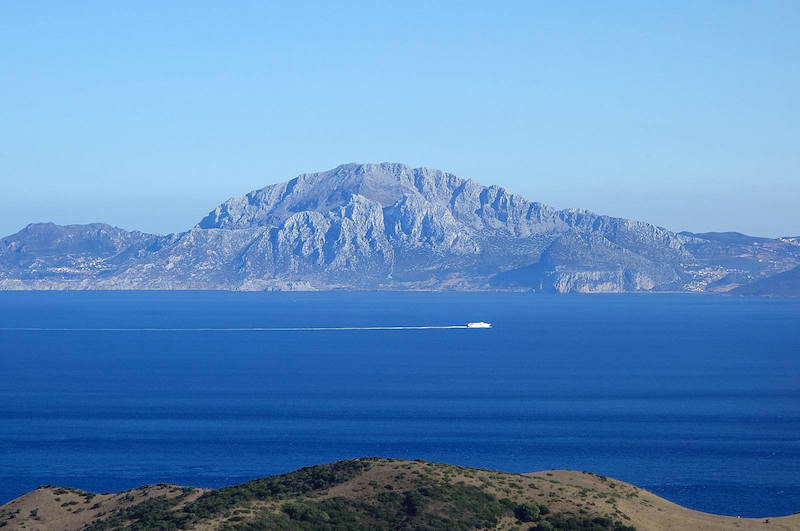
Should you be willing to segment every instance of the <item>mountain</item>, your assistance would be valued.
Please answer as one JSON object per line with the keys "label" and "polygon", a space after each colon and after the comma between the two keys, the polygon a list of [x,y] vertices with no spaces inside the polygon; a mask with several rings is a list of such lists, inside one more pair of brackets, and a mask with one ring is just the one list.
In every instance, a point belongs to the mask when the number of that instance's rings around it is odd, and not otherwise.
{"label": "mountain", "polygon": [[442,171],[394,163],[346,164],[329,171],[306,174],[223,202],[186,233],[163,235],[129,232],[102,224],[60,226],[36,223],[0,241],[0,289],[458,289],[467,290],[504,289],[548,292],[704,291],[723,292],[800,265],[800,244],[794,239],[766,239],[730,233],[677,233],[643,222],[600,215],[577,209],[558,210],[511,193],[498,186],[486,186]]}
{"label": "mountain", "polygon": [[734,289],[730,293],[734,295],[755,296],[782,297],[800,297],[800,266],[795,268],[773,276],[758,280],[752,283]]}
{"label": "mountain", "polygon": [[516,474],[435,463],[377,458],[365,458],[315,466],[215,490],[160,484],[112,494],[98,494],[70,488],[45,486],[0,506],[0,526],[12,529],[106,530],[127,529],[285,529],[289,530],[380,529],[497,529],[588,530],[751,529],[798,529],[800,515],[763,519],[713,515],[684,508],[632,485],[587,472],[557,470],[528,474]]}

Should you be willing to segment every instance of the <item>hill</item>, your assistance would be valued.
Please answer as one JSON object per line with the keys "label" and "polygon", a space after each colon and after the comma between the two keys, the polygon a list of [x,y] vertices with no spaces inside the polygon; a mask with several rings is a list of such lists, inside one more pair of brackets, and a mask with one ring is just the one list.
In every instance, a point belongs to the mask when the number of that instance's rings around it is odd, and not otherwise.
{"label": "hill", "polygon": [[734,295],[753,296],[782,297],[800,297],[800,266],[790,270],[740,287],[729,292]]}
{"label": "hill", "polygon": [[225,289],[229,290],[300,289],[386,289],[533,290],[538,292],[725,291],[800,266],[800,245],[796,240],[759,238],[733,233],[677,233],[643,222],[601,215],[579,209],[559,210],[511,193],[498,186],[487,186],[438,170],[386,163],[378,164],[346,164],[329,171],[305,174],[223,202],[185,233],[163,235],[129,232],[103,224],[58,226],[46,223],[32,224],[0,241],[0,289]]}
{"label": "hill", "polygon": [[[693,529],[697,530],[764,529],[765,520],[718,516],[686,509],[629,484],[585,472],[556,470],[529,474],[515,474],[418,461],[366,458],[310,467],[217,490],[163,485],[148,486],[115,494],[97,494],[61,487],[42,487],[0,507],[0,527],[11,529],[84,529],[88,530],[137,529],[554,529],[628,530],[633,529]],[[800,515],[769,519],[769,529],[800,529]]]}

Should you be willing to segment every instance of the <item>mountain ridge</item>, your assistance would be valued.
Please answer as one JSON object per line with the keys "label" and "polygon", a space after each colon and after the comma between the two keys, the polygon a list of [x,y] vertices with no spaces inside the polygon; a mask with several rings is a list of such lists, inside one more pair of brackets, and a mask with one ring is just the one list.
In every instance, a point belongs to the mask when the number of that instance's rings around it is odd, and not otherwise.
{"label": "mountain ridge", "polygon": [[677,233],[645,222],[597,214],[583,209],[558,209],[511,193],[499,185],[486,186],[437,169],[410,167],[400,163],[348,164],[324,172],[308,173],[224,201],[186,232],[164,235],[130,232],[101,224],[59,226],[31,224],[16,234],[0,239],[0,289],[414,289],[527,290],[562,293],[573,292],[680,291],[724,292],[800,265],[800,245],[790,239],[765,239],[721,233]]}

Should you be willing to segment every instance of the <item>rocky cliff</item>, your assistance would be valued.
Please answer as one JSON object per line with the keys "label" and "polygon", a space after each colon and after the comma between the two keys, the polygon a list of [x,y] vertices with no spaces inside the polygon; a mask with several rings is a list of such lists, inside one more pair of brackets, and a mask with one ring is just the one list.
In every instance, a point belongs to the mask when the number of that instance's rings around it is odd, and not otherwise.
{"label": "rocky cliff", "polygon": [[800,245],[792,239],[771,240],[732,233],[680,234],[642,222],[605,216],[578,209],[558,210],[513,194],[498,186],[484,186],[442,171],[390,163],[376,164],[347,164],[325,172],[306,174],[223,202],[188,232],[163,236],[127,231],[101,224],[81,226],[30,225],[18,233],[0,240],[0,288],[7,289],[480,289],[518,289],[551,292],[690,291],[725,291],[788,270],[800,264]]}

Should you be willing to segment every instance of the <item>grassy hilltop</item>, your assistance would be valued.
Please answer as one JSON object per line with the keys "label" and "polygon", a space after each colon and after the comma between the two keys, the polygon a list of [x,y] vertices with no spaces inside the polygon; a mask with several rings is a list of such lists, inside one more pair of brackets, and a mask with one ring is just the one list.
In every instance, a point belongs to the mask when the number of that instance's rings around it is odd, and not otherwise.
{"label": "grassy hilltop", "polygon": [[81,529],[90,530],[131,529],[235,529],[250,530],[273,529],[562,529],[619,530],[642,529],[800,529],[800,514],[776,519],[742,519],[712,515],[686,509],[629,484],[586,472],[551,471],[528,474],[515,474],[418,461],[366,458],[310,467],[215,490],[160,484],[114,494],[98,494],[62,487],[43,486],[0,507],[0,529]]}

